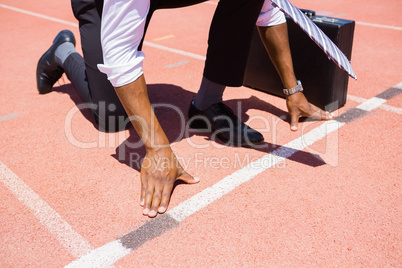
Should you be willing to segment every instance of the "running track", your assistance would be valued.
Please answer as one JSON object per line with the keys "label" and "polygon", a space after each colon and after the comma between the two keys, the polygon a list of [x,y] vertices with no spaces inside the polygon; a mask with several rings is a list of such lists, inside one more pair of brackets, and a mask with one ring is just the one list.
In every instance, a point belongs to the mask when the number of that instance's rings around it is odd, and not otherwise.
{"label": "running track", "polygon": [[[0,75],[0,193],[1,197],[0,262],[1,267],[226,267],[400,267],[402,262],[401,249],[401,145],[402,35],[401,2],[396,0],[384,1],[352,1],[303,0],[292,1],[297,7],[312,9],[322,14],[356,20],[356,28],[351,64],[360,80],[350,81],[346,106],[338,110],[336,120],[325,122],[303,121],[298,132],[292,134],[286,121],[286,108],[283,100],[246,88],[228,88],[224,97],[227,103],[255,128],[262,128],[267,145],[259,149],[231,148],[209,141],[208,136],[191,133],[185,139],[180,136],[181,116],[167,107],[155,110],[170,139],[175,141],[173,148],[190,174],[202,179],[198,185],[179,185],[174,192],[168,213],[153,220],[142,217],[139,204],[139,173],[135,166],[137,157],[144,151],[130,148],[139,138],[130,131],[113,134],[105,134],[94,129],[89,113],[78,111],[79,99],[66,78],[58,84],[55,92],[42,96],[36,93],[35,70],[37,61],[61,29],[71,29],[78,38],[78,29],[68,1],[40,0],[36,2],[0,0]],[[172,104],[185,114],[199,84],[205,53],[208,28],[216,3],[211,1],[197,6],[178,10],[157,11],[146,38],[144,50],[147,56],[144,66],[151,100],[155,104]]]}

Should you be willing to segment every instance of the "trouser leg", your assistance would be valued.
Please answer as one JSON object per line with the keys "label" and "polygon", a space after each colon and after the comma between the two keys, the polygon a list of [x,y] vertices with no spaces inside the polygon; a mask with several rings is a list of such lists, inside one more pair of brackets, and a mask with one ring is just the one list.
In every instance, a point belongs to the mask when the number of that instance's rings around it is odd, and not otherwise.
{"label": "trouser leg", "polygon": [[207,57],[204,70],[204,76],[208,79],[216,83],[229,86],[241,86],[242,84],[247,61],[248,54],[250,47],[252,34],[257,19],[262,7],[264,0],[221,0],[218,4],[210,28],[208,44]]}
{"label": "trouser leg", "polygon": [[100,72],[96,65],[103,62],[102,51],[100,39],[100,15],[94,1],[71,0],[74,16],[78,19],[81,38],[81,43],[85,64],[85,73],[92,102],[97,108],[93,111],[95,118],[101,129],[109,131],[117,131],[126,129],[127,117],[123,107],[118,98],[112,85],[108,80],[106,75]]}
{"label": "trouser leg", "polygon": [[79,53],[74,53],[69,55],[63,63],[63,68],[68,78],[77,92],[83,102],[86,103],[92,104],[92,99],[90,94],[89,87],[87,79],[85,63],[83,58]]}

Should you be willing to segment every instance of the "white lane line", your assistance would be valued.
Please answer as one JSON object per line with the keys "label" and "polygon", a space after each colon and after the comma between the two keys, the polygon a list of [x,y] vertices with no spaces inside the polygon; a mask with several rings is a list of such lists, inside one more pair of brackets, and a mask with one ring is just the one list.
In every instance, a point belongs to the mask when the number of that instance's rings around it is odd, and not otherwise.
{"label": "white lane line", "polygon": [[164,67],[168,69],[174,68],[190,63],[190,61],[188,60],[183,60],[172,64],[170,64],[166,66]]}
{"label": "white lane line", "polygon": [[41,14],[33,12],[18,8],[2,4],[0,4],[0,7],[11,10],[21,13],[48,20],[64,24],[71,26],[78,27],[78,24],[64,20],[56,18]]}
{"label": "white lane line", "polygon": [[380,108],[386,111],[392,112],[397,114],[402,115],[402,108],[399,108],[392,106],[384,104],[380,106]]}
{"label": "white lane line", "polygon": [[148,41],[144,41],[144,45],[148,46],[149,47],[155,48],[166,51],[189,57],[196,59],[205,61],[206,57],[204,56],[189,52],[188,52],[181,50],[172,48],[157,44]]}
{"label": "white lane line", "polygon": [[120,241],[116,240],[94,250],[85,256],[65,266],[65,268],[81,268],[85,267],[85,268],[109,267],[113,267],[113,264],[124,257],[128,255],[132,250],[124,247]]}
{"label": "white lane line", "polygon": [[4,116],[0,116],[0,122],[3,121],[11,119],[19,116],[19,114],[17,113],[11,113],[13,114],[9,114]]}
{"label": "white lane line", "polygon": [[373,23],[369,23],[365,22],[357,21],[356,24],[360,25],[373,27],[380,28],[390,29],[395,30],[402,31],[402,27],[393,26],[377,24]]}
{"label": "white lane line", "polygon": [[29,208],[34,215],[62,245],[63,247],[75,257],[78,258],[90,252],[93,248],[87,241],[70,226],[67,222],[63,220],[61,216],[45,202],[26,184],[0,161],[0,181],[13,193],[15,197],[27,207]]}
{"label": "white lane line", "polygon": [[379,107],[387,101],[385,99],[380,98],[374,97],[370,99],[356,107],[357,108],[366,111],[371,111],[371,110]]}
{"label": "white lane line", "polygon": [[348,94],[347,96],[347,100],[348,99],[355,102],[362,103],[368,100],[364,98],[351,95]]}
{"label": "white lane line", "polygon": [[[386,25],[371,23],[359,21],[356,21],[356,24],[378,28],[390,29],[395,30],[401,31],[402,29],[402,27],[401,27]],[[322,16],[334,17],[339,18],[343,17],[348,14],[345,13],[333,14],[333,12],[319,11],[317,11],[316,14]],[[206,4],[217,5],[218,3],[219,2],[206,1],[208,2],[203,2]]]}
{"label": "white lane line", "polygon": [[168,39],[174,38],[176,36],[172,34],[164,36],[161,37],[155,38],[154,37],[153,41],[158,41],[156,42],[161,41]]}
{"label": "white lane line", "polygon": [[[400,108],[392,106],[386,104],[382,104],[379,108],[384,110],[387,111],[395,113],[402,115],[402,108]],[[347,95],[347,98],[352,101],[360,103],[367,101],[368,100],[364,98],[351,95]]]}

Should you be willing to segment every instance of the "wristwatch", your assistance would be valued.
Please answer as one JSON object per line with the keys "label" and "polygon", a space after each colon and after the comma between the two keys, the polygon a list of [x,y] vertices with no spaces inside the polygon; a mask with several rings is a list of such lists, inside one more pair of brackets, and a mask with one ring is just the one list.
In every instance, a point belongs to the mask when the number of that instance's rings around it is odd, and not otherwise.
{"label": "wristwatch", "polygon": [[303,92],[303,88],[300,80],[298,80],[297,83],[298,85],[290,89],[283,89],[283,93],[287,96],[291,95],[298,92]]}

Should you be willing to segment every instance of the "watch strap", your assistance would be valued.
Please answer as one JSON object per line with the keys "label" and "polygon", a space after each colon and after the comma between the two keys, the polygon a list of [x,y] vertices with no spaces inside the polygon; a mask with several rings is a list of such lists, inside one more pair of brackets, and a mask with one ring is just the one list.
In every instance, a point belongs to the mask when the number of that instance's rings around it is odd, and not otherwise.
{"label": "watch strap", "polygon": [[303,87],[300,80],[297,81],[297,86],[294,87],[290,89],[283,89],[283,93],[287,96],[294,94],[298,92],[303,92]]}

